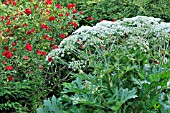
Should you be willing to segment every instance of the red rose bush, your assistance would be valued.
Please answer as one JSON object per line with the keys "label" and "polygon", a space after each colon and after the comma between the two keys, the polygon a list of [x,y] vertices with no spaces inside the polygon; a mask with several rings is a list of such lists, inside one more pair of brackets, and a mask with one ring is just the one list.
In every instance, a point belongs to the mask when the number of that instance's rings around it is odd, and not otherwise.
{"label": "red rose bush", "polygon": [[[8,80],[8,77],[13,76],[13,78],[8,81],[17,81],[28,79],[36,78],[36,76],[43,74],[44,60],[47,53],[52,50],[57,48],[60,41],[69,36],[73,31],[79,27],[78,21],[82,18],[82,11],[76,10],[76,4],[72,3],[66,7],[56,2],[51,0],[39,1],[34,1],[32,0],[20,2],[16,1],[6,0],[2,6],[7,9],[6,14],[0,17],[0,24],[1,22],[0,30],[0,34],[1,50],[2,52],[0,61],[1,65],[0,67],[1,71],[0,73],[4,75],[3,79]],[[5,67],[10,65],[14,68]],[[12,70],[8,72],[8,70]]]}

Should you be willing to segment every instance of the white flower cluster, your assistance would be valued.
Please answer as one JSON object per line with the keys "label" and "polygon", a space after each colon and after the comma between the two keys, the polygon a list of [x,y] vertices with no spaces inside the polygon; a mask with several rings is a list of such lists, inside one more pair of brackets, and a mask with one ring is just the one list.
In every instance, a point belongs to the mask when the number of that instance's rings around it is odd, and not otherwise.
{"label": "white flower cluster", "polygon": [[[142,16],[139,16],[131,18],[127,18],[123,20],[119,20],[115,22],[107,21],[103,21],[96,24],[96,26],[91,27],[87,26],[83,26],[81,27],[77,30],[70,36],[62,41],[59,46],[58,49],[53,50],[48,54],[47,59],[50,55],[56,63],[60,60],[57,59],[61,59],[64,60],[64,56],[66,56],[72,54],[79,54],[78,52],[83,48],[85,48],[89,46],[95,46],[99,47],[100,45],[104,45],[104,46],[109,43],[114,44],[117,39],[118,41],[120,37],[124,37],[125,38],[125,42],[128,48],[135,47],[131,45],[135,45],[145,52],[149,49],[149,45],[151,41],[160,39],[164,40],[168,37],[170,37],[170,23],[166,23],[159,21],[162,19],[157,18]],[[80,66],[82,62],[72,60],[70,61],[65,60],[65,62],[68,62],[68,66],[73,69],[83,68],[85,66]],[[85,65],[86,63],[83,62]],[[149,39],[153,38],[152,39],[152,40]]]}
{"label": "white flower cluster", "polygon": [[127,48],[131,49],[134,48],[132,49],[137,50],[137,47],[140,47],[140,51],[141,50],[145,52],[147,52],[149,49],[149,43],[146,39],[136,36],[132,37],[129,37],[126,41],[128,45]]}
{"label": "white flower cluster", "polygon": [[129,27],[129,25],[139,27],[144,27],[149,26],[147,27],[154,25],[158,25],[161,20],[160,18],[149,17],[143,16],[135,16],[137,17],[130,18],[126,18],[122,21],[127,24],[128,24]]}
{"label": "white flower cluster", "polygon": [[161,22],[160,24],[154,26],[156,27],[153,28],[154,32],[157,32],[162,31],[163,32],[170,33],[170,23]]}
{"label": "white flower cluster", "polygon": [[71,68],[75,71],[80,69],[85,68],[86,64],[86,61],[82,60],[79,60],[75,61],[69,62],[69,64],[68,68]]}

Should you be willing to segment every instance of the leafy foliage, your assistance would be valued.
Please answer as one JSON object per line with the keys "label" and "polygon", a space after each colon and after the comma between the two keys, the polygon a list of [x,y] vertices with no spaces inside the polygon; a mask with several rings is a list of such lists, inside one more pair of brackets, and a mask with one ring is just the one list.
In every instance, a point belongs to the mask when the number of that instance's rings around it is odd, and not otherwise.
{"label": "leafy foliage", "polygon": [[[4,112],[13,113],[15,112],[20,113],[32,112],[36,107],[38,103],[36,100],[38,95],[37,96],[35,95],[33,96],[32,93],[33,92],[37,89],[38,86],[36,82],[25,81],[21,83],[22,82],[2,82],[1,80],[0,97],[0,112]],[[31,98],[29,97],[32,96],[34,97]]]}
{"label": "leafy foliage", "polygon": [[[169,9],[170,2],[167,0],[155,0],[157,1],[149,0],[100,0],[102,1],[94,2],[87,2],[79,3],[79,10],[83,10],[84,12],[84,16],[85,16],[84,20],[80,21],[81,24],[86,25],[84,24],[91,25],[93,26],[101,20],[111,20],[115,21],[115,19],[120,20],[118,19],[129,18],[136,16],[151,16],[156,18],[160,18],[165,21],[169,22],[170,20],[170,11],[169,13],[170,7]],[[90,22],[85,19],[90,16],[91,16],[93,17],[93,21]]]}
{"label": "leafy foliage", "polygon": [[50,99],[46,100],[44,100],[44,108],[41,108],[37,109],[37,113],[44,113],[51,112],[58,113],[62,113],[62,108],[60,108],[61,104],[59,101],[59,99],[58,101],[54,95],[51,99],[50,101]]}
{"label": "leafy foliage", "polygon": [[[101,113],[122,112],[153,112],[168,111],[169,105],[164,103],[169,101],[168,82],[170,80],[169,71],[169,57],[161,52],[158,50],[169,51],[169,31],[168,22],[166,28],[164,22],[160,22],[160,18],[138,16],[133,18],[127,18],[122,21],[113,22],[103,21],[92,27],[82,27],[75,31],[72,36],[62,41],[58,49],[51,51],[47,57],[50,57],[55,61],[49,64],[50,65],[59,67],[64,66],[70,70],[65,72],[69,81],[63,82],[63,89],[57,103],[61,103],[59,105],[54,107],[53,109],[57,109],[62,108],[62,112],[67,112],[72,113],[73,111],[79,113],[78,107],[83,113],[88,112],[92,112],[96,113],[100,111]],[[47,113],[51,106],[47,106],[45,105],[37,110],[48,110],[43,113]],[[164,96],[160,96],[164,94]]]}

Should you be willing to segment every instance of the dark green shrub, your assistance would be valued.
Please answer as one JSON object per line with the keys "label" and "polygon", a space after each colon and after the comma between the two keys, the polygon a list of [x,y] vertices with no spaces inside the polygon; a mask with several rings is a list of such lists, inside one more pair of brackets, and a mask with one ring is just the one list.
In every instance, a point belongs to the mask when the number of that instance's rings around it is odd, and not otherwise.
{"label": "dark green shrub", "polygon": [[2,82],[1,80],[0,89],[0,112],[3,113],[27,113],[29,112],[33,113],[39,102],[37,101],[38,95],[39,94],[35,95],[34,93],[38,87],[38,85],[37,83],[32,81],[14,82]]}
{"label": "dark green shrub", "polygon": [[[101,20],[110,20],[127,18],[136,16],[140,15],[147,16],[151,16],[156,18],[160,18],[165,21],[170,21],[170,7],[169,9],[170,4],[169,0],[147,0],[100,0],[102,1],[94,2],[82,2],[78,3],[78,9],[84,11],[84,16],[85,16],[84,20],[82,20],[81,19],[80,24],[85,25],[85,24],[89,25],[93,25],[100,21]],[[87,21],[86,19],[91,16],[93,17],[93,21],[91,22]]]}
{"label": "dark green shrub", "polygon": [[169,8],[170,4],[169,0],[155,0],[157,1],[153,0],[155,1],[151,0],[148,0],[148,2],[142,6],[145,10],[145,15],[150,16],[157,17],[162,19],[167,22],[170,22],[170,6]]}

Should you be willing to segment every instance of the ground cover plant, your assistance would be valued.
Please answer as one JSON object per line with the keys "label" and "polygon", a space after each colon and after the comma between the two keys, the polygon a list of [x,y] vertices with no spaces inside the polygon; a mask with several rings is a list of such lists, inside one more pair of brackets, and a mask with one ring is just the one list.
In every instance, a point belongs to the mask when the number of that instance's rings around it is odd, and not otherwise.
{"label": "ground cover plant", "polygon": [[[36,108],[40,107],[37,112],[110,112],[127,112],[125,111],[136,112],[140,111],[143,112],[169,112],[169,96],[168,92],[169,70],[169,23],[161,23],[160,19],[156,18],[140,17],[124,20],[121,18],[129,17],[133,17],[137,15],[147,15],[161,18],[164,21],[169,21],[169,3],[165,0],[163,4],[161,1],[152,2],[151,0],[140,1],[131,1],[123,0],[117,1],[113,0],[109,1],[105,0],[44,0],[2,0],[3,6],[0,1],[0,63],[0,112],[15,112],[25,113],[32,112],[36,112]],[[111,22],[102,20],[110,20]],[[48,97],[53,98],[47,100]],[[94,27],[84,26],[89,25]],[[101,24],[97,22],[102,21]],[[44,106],[42,102],[44,99]]]}
{"label": "ground cover plant", "polygon": [[62,82],[63,88],[62,95],[57,99],[53,95],[52,99],[44,100],[44,107],[37,109],[38,113],[58,112],[79,113],[93,112],[95,113],[130,112],[166,112],[168,113],[170,109],[169,96],[169,85],[170,75],[169,55],[170,49],[169,45],[170,41],[170,24],[168,23],[161,22],[159,18],[138,16],[138,17],[124,19],[123,21],[109,22],[111,21],[102,21],[93,27],[83,26],[77,30],[69,37],[61,42],[59,48],[48,53],[47,59],[50,57],[52,61],[49,65],[55,65],[58,69],[65,67],[64,71],[62,71],[56,76],[68,78],[67,79],[72,82]]}

